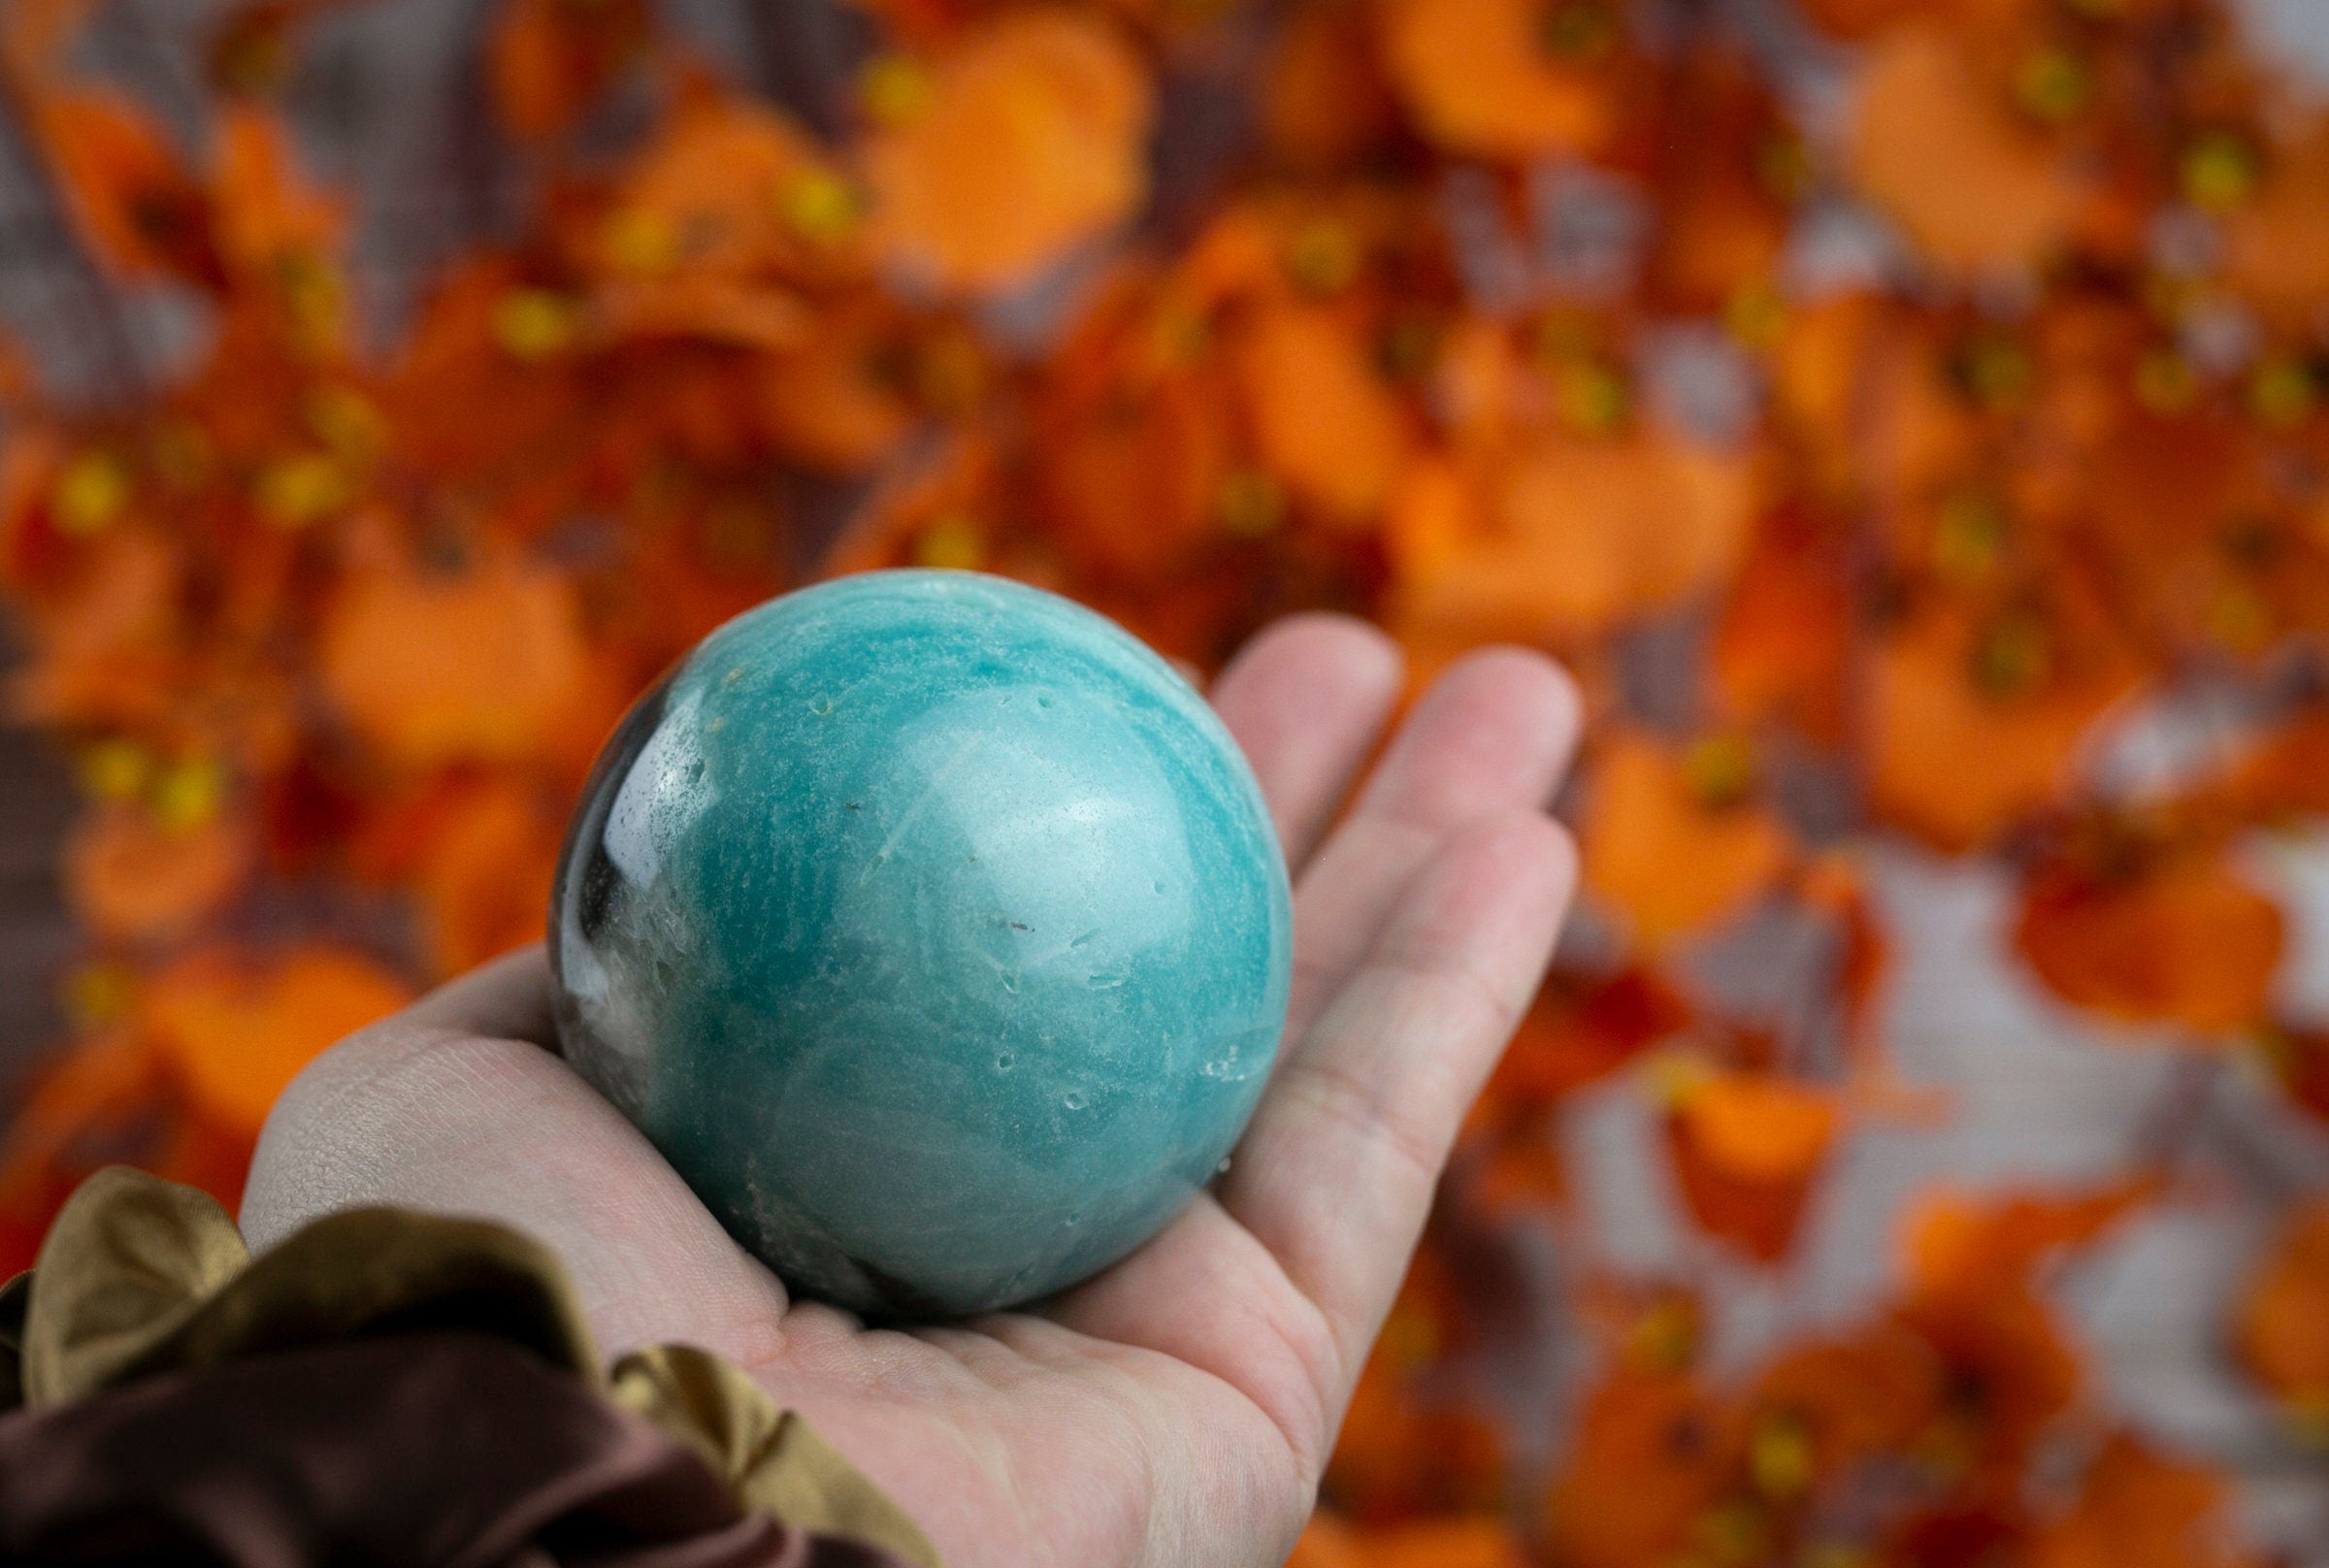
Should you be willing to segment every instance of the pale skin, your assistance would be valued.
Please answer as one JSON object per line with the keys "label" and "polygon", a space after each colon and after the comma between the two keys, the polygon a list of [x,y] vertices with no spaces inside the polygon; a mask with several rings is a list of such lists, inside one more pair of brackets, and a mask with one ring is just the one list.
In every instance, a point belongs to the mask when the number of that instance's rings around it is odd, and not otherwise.
{"label": "pale skin", "polygon": [[935,1329],[868,1330],[847,1314],[801,1300],[732,1240],[651,1146],[554,1055],[543,954],[536,948],[483,967],[331,1050],[297,1080],[267,1123],[241,1217],[255,1249],[326,1211],[376,1202],[491,1217],[539,1236],[563,1258],[603,1351],[674,1340],[705,1346],[745,1368],[905,1506],[954,1568],[1255,1568],[1280,1563],[1300,1531],[1363,1358],[1395,1294],[1460,1122],[1540,979],[1573,889],[1575,855],[1546,809],[1575,745],[1579,703],[1568,680],[1542,657],[1510,648],[1475,653],[1441,675],[1374,758],[1403,680],[1395,647],[1358,621],[1306,615],[1267,630],[1219,677],[1211,699],[1255,766],[1296,874],[1296,980],[1281,1063],[1226,1174],[1163,1234],[1100,1276],[1035,1309]]}

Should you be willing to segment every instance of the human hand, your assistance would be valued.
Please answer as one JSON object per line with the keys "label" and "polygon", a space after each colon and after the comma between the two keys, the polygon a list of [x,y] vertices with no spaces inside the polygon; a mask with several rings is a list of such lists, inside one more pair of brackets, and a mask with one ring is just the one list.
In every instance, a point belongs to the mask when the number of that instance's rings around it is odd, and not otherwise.
{"label": "human hand", "polygon": [[241,1217],[255,1251],[328,1210],[377,1202],[492,1218],[528,1231],[561,1256],[604,1351],[672,1340],[700,1344],[746,1369],[902,1504],[954,1568],[1261,1568],[1280,1562],[1301,1528],[1358,1373],[1405,1271],[1458,1127],[1539,981],[1575,880],[1572,846],[1543,809],[1567,764],[1579,721],[1573,687],[1546,659],[1506,648],[1455,665],[1414,707],[1338,823],[1336,813],[1389,719],[1401,677],[1389,640],[1357,622],[1313,615],[1265,631],[1220,677],[1212,700],[1260,777],[1296,876],[1295,985],[1280,1063],[1227,1173],[1160,1235],[1105,1273],[1032,1309],[941,1327],[869,1330],[835,1308],[801,1301],[731,1237],[642,1136],[554,1055],[547,967],[539,947],[479,969],[332,1049],[291,1085],[266,1125]]}

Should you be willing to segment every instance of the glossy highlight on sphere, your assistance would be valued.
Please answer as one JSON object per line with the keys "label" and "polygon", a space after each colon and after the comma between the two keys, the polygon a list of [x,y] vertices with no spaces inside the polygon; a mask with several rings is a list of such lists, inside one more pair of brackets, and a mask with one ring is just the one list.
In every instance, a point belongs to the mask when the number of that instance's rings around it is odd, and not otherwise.
{"label": "glossy highlight on sphere", "polygon": [[800,1292],[882,1317],[953,1316],[1034,1300],[1114,1262],[1161,1228],[1216,1170],[1248,1120],[1276,1055],[1292,964],[1290,892],[1265,806],[1244,759],[1202,699],[1161,659],[1112,623],[1053,594],[968,572],[888,572],[844,578],[771,601],[719,628],[626,717],[600,758],[569,833],[550,921],[565,1055],[646,1134],[735,1234]]}

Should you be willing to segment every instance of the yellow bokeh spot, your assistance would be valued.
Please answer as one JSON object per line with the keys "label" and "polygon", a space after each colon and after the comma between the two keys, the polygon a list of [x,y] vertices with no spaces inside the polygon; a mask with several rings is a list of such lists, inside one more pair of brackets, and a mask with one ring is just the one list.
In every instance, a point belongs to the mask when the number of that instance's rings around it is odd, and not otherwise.
{"label": "yellow bokeh spot", "polygon": [[2277,1079],[2286,1077],[2293,1068],[2296,1059],[2295,1044],[2287,1032],[2279,1027],[2265,1024],[2257,1028],[2245,1041],[2247,1050],[2269,1077]]}
{"label": "yellow bokeh spot", "polygon": [[2250,376],[2247,389],[2247,403],[2251,413],[2263,424],[2284,428],[2299,423],[2316,409],[2319,388],[2313,371],[2301,362],[2285,358],[2274,358],[2260,365]]}
{"label": "yellow bokeh spot", "polygon": [[634,276],[655,276],[671,272],[681,260],[681,244],[677,225],[664,213],[642,207],[627,207],[617,211],[607,219],[603,237],[607,258],[617,271]]}
{"label": "yellow bokeh spot", "polygon": [[571,348],[578,333],[579,306],[571,296],[543,288],[523,287],[510,289],[495,306],[492,321],[494,340],[510,357],[527,362],[542,361]]}
{"label": "yellow bokeh spot", "polygon": [[82,538],[99,532],[116,522],[127,508],[136,486],[129,466],[115,454],[94,450],[82,453],[68,464],[58,477],[51,495],[51,516],[60,533]]}
{"label": "yellow bokeh spot", "polygon": [[1700,1334],[1699,1315],[1692,1303],[1686,1297],[1676,1295],[1663,1298],[1638,1316],[1628,1327],[1625,1347],[1629,1358],[1640,1366],[1657,1371],[1677,1372],[1687,1369],[1696,1357]]}
{"label": "yellow bokeh spot", "polygon": [[1194,364],[1205,358],[1212,348],[1214,338],[1212,326],[1205,314],[1192,303],[1176,300],[1160,307],[1152,320],[1149,331],[1150,351],[1155,363],[1162,367],[1178,367]]}
{"label": "yellow bokeh spot", "polygon": [[2138,402],[2153,414],[2172,415],[2186,411],[2196,401],[2199,389],[2198,377],[2187,360],[2174,349],[2159,347],[2145,352],[2136,363],[2133,385]]}
{"label": "yellow bokeh spot", "polygon": [[79,758],[78,777],[82,790],[94,799],[110,801],[125,801],[139,797],[145,790],[153,770],[154,759],[148,748],[128,738],[115,737],[95,742],[82,750]]}
{"label": "yellow bokeh spot", "polygon": [[2318,1453],[2329,1453],[2329,1388],[2296,1394],[2286,1401],[2283,1407],[2286,1428],[2293,1442],[2303,1448]]}
{"label": "yellow bokeh spot", "polygon": [[1550,58],[1566,65],[1587,65],[1609,56],[1619,40],[1621,25],[1617,9],[1599,0],[1557,0],[1540,11],[1536,32],[1539,46]]}
{"label": "yellow bokeh spot", "polygon": [[1834,1541],[1817,1541],[1804,1548],[1800,1556],[1801,1568],[1871,1568],[1875,1560],[1867,1548],[1848,1542]]}
{"label": "yellow bokeh spot", "polygon": [[1389,323],[1378,341],[1376,358],[1378,368],[1391,380],[1411,384],[1422,379],[1431,369],[1439,353],[1443,337],[1441,325],[1429,315],[1420,312],[1404,312]]}
{"label": "yellow bokeh spot", "polygon": [[205,825],[216,817],[225,797],[225,773],[215,761],[206,758],[187,758],[168,766],[154,780],[148,796],[148,808],[159,826],[182,833]]}
{"label": "yellow bokeh spot", "polygon": [[2009,613],[1995,619],[1976,640],[1970,658],[1970,675],[1975,686],[1985,695],[2001,700],[2025,696],[2043,685],[2050,673],[2052,659],[2051,637],[2043,620],[2032,614]]}
{"label": "yellow bokeh spot", "polygon": [[253,500],[258,512],[273,525],[287,530],[305,529],[345,508],[354,498],[355,487],[341,459],[329,453],[312,452],[279,459],[262,470],[254,483]]}
{"label": "yellow bokeh spot", "polygon": [[388,421],[378,406],[361,390],[345,384],[332,384],[319,389],[309,398],[305,411],[305,423],[312,434],[334,451],[352,460],[370,461],[385,447],[389,435]]}
{"label": "yellow bokeh spot", "polygon": [[1995,570],[2004,553],[2010,530],[2008,515],[1994,499],[1985,494],[1969,493],[1953,496],[1942,505],[1931,542],[1934,569],[1942,577],[1967,587],[1986,579]]}
{"label": "yellow bokeh spot", "polygon": [[1968,1474],[1982,1454],[1987,1434],[1978,1415],[1963,1409],[1952,1409],[1931,1422],[1919,1438],[1913,1452],[1916,1458],[1938,1478],[1952,1479]]}
{"label": "yellow bokeh spot", "polygon": [[863,213],[863,204],[855,187],[831,170],[813,169],[800,173],[784,181],[777,192],[778,212],[787,226],[806,239],[826,244],[843,238],[855,228]]}
{"label": "yellow bokeh spot", "polygon": [[2213,212],[2225,212],[2244,204],[2253,192],[2260,174],[2257,155],[2247,141],[2228,132],[2210,132],[2199,137],[2186,147],[2179,162],[2179,185],[2185,199],[2198,208]]}
{"label": "yellow bokeh spot", "polygon": [[1750,348],[1764,349],[1777,345],[1787,322],[1787,304],[1779,291],[1768,282],[1758,281],[1743,285],[1732,292],[1724,307],[1724,326],[1733,340]]}
{"label": "yellow bokeh spot", "polygon": [[1692,1530],[1693,1542],[1712,1568],[1744,1568],[1768,1560],[1772,1543],[1770,1521],[1761,1508],[1742,1500],[1720,1504],[1700,1516]]}
{"label": "yellow bokeh spot", "polygon": [[2089,102],[2093,85],[2092,72],[2083,59],[2062,49],[2041,49],[2026,58],[2015,76],[2016,102],[2032,117],[2050,124],[2064,122],[2076,116]]}
{"label": "yellow bokeh spot", "polygon": [[2245,654],[2258,653],[2271,642],[2277,626],[2270,604],[2253,588],[2236,582],[2219,587],[2209,601],[2206,619],[2209,636],[2229,651]]}
{"label": "yellow bokeh spot", "polygon": [[912,120],[927,112],[934,102],[935,89],[930,71],[916,59],[898,53],[877,55],[865,67],[860,79],[860,95],[868,115],[879,125],[897,125]]}
{"label": "yellow bokeh spot", "polygon": [[1358,239],[1347,225],[1328,219],[1304,225],[1294,237],[1287,251],[1287,270],[1297,285],[1311,293],[1325,295],[1342,291],[1357,278],[1362,256]]}
{"label": "yellow bokeh spot", "polygon": [[977,570],[985,560],[986,552],[984,539],[975,522],[960,514],[941,517],[927,527],[916,537],[913,552],[914,563],[923,568],[949,570]]}
{"label": "yellow bokeh spot", "polygon": [[1787,1411],[1767,1415],[1755,1425],[1749,1444],[1749,1468],[1756,1491],[1774,1502],[1787,1502],[1800,1497],[1810,1489],[1813,1481],[1816,1455],[1809,1429],[1800,1417]]}
{"label": "yellow bokeh spot", "polygon": [[283,307],[300,347],[312,356],[323,353],[339,343],[345,316],[346,292],[340,275],[325,256],[312,249],[294,248],[276,257],[276,275]]}
{"label": "yellow bokeh spot", "polygon": [[1761,137],[1754,147],[1752,165],[1755,178],[1767,192],[1782,200],[1792,200],[1801,195],[1810,183],[1813,171],[1809,148],[1801,136],[1791,131],[1776,130]]}
{"label": "yellow bokeh spot", "polygon": [[1630,410],[1630,395],[1624,378],[1614,369],[1596,358],[1581,357],[1563,361],[1554,372],[1555,405],[1562,421],[1577,433],[1598,436],[1612,434],[1624,424]]}
{"label": "yellow bokeh spot", "polygon": [[254,96],[274,92],[290,77],[294,56],[282,32],[276,28],[251,26],[231,31],[212,51],[213,71],[221,83],[233,92]]}
{"label": "yellow bokeh spot", "polygon": [[1254,539],[1269,536],[1283,524],[1287,502],[1282,488],[1270,474],[1256,469],[1239,469],[1224,477],[1217,500],[1217,512],[1222,531],[1233,538]]}
{"label": "yellow bokeh spot", "polygon": [[1428,1365],[1438,1357],[1442,1349],[1440,1332],[1431,1316],[1404,1300],[1395,1304],[1386,1320],[1378,1339],[1379,1350],[1389,1364],[1409,1371]]}
{"label": "yellow bokeh spot", "polygon": [[139,984],[137,972],[124,963],[99,960],[77,965],[66,974],[59,989],[59,1001],[68,1021],[79,1030],[96,1030],[123,1022],[136,1005]]}
{"label": "yellow bokeh spot", "polygon": [[167,419],[156,428],[149,444],[151,469],[164,484],[180,492],[195,491],[210,481],[215,471],[215,451],[210,436],[201,424],[191,419]]}
{"label": "yellow bokeh spot", "polygon": [[1700,737],[1689,746],[1682,761],[1683,779],[1693,800],[1707,810],[1723,810],[1742,804],[1752,795],[1757,780],[1756,761],[1751,743],[1740,735],[1715,735]]}
{"label": "yellow bokeh spot", "polygon": [[1642,1069],[1642,1084],[1653,1104],[1671,1112],[1684,1106],[1715,1080],[1718,1070],[1702,1050],[1685,1045],[1659,1051],[1645,1060]]}
{"label": "yellow bokeh spot", "polygon": [[2029,351],[2019,343],[2008,338],[1983,335],[1965,345],[1955,361],[1956,376],[1967,394],[1981,407],[1995,411],[2008,411],[2027,406],[2035,386],[2038,367]]}

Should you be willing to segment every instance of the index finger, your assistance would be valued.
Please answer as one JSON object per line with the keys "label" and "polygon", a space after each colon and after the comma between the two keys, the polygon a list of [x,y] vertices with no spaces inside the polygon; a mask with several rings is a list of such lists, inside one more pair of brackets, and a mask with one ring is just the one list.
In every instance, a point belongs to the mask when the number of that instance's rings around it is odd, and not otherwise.
{"label": "index finger", "polygon": [[1248,759],[1265,796],[1290,868],[1299,873],[1387,722],[1401,684],[1403,658],[1395,643],[1377,629],[1349,616],[1311,614],[1286,618],[1261,633],[1234,658],[1214,684],[1210,701]]}
{"label": "index finger", "polygon": [[557,1048],[551,974],[544,942],[536,942],[480,965],[422,996],[398,1016],[409,1023],[491,1037],[520,1040],[553,1049]]}

